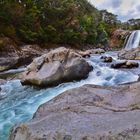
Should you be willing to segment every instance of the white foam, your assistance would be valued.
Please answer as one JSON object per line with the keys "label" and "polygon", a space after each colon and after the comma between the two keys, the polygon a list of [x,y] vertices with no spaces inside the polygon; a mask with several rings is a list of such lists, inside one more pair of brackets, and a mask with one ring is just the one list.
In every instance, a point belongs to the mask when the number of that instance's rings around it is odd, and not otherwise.
{"label": "white foam", "polygon": [[135,30],[137,31],[133,31],[130,36],[125,47],[125,49],[127,49],[138,48],[140,45],[140,30]]}
{"label": "white foam", "polygon": [[50,100],[56,96],[69,89],[79,87],[86,84],[105,85],[109,86],[114,85],[115,85],[127,82],[132,82],[137,80],[138,76],[131,73],[126,72],[112,69],[106,66],[100,66],[99,63],[99,57],[95,56],[96,57],[91,57],[91,59],[87,61],[94,67],[93,71],[90,73],[87,79],[76,82],[65,83],[53,88],[44,89],[40,90],[34,89],[30,87],[24,87],[21,85],[19,80],[15,80],[7,82],[3,87],[3,89],[6,89],[8,94],[6,95],[9,95],[0,102],[0,139],[5,140],[7,140],[7,138],[10,127],[17,123],[26,121],[32,118],[33,113],[37,110],[38,106]]}

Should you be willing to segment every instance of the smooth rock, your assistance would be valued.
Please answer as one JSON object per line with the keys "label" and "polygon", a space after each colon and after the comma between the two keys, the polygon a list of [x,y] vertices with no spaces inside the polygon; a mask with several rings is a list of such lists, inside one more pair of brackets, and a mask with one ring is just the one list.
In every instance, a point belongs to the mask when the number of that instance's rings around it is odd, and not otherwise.
{"label": "smooth rock", "polygon": [[115,69],[124,68],[128,68],[129,69],[134,68],[138,68],[139,66],[140,65],[136,62],[128,61],[122,61],[118,62],[113,62],[115,63],[111,64],[111,68],[117,68]]}
{"label": "smooth rock", "polygon": [[46,54],[42,55],[42,56],[35,59],[34,60],[28,67],[26,72],[24,73],[23,80],[20,82],[24,85],[33,85],[43,87],[47,87],[56,85],[60,84],[64,82],[70,82],[74,80],[80,80],[86,78],[91,70],[93,69],[91,65],[84,59],[78,54],[74,52],[71,50],[61,47],[60,48],[53,50]]}
{"label": "smooth rock", "polygon": [[119,54],[118,55],[119,59],[133,60],[140,60],[140,46],[139,48],[126,50],[126,49],[121,50]]}
{"label": "smooth rock", "polygon": [[32,120],[26,123],[19,125],[15,126],[11,131],[9,140],[71,140],[139,140],[140,138],[140,94],[139,95],[140,87],[140,83],[135,83],[130,85],[130,84],[117,87],[103,87],[91,85],[86,85],[82,87],[70,90],[65,92],[48,102],[40,106],[34,116]]}
{"label": "smooth rock", "polygon": [[7,71],[1,72],[0,73],[0,78],[3,79],[8,79],[6,80],[15,79],[20,79],[20,74],[22,78],[22,73],[27,69],[25,68],[20,68],[18,69],[12,69]]}

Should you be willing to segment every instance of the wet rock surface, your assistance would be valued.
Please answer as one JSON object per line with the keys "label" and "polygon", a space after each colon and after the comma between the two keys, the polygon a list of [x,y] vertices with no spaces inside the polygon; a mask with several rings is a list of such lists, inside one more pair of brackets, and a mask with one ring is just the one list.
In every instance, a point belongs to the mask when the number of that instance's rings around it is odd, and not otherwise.
{"label": "wet rock surface", "polygon": [[110,63],[114,60],[113,59],[111,56],[103,56],[100,58],[103,62]]}
{"label": "wet rock surface", "polygon": [[139,121],[140,115],[140,93],[139,95],[140,87],[140,83],[135,83],[130,85],[125,85],[117,87],[103,87],[91,85],[86,85],[82,87],[70,90],[65,92],[48,102],[40,106],[37,111],[34,115],[33,119],[27,123],[16,126],[12,129],[10,136],[10,140],[41,140],[39,139],[48,140],[55,140],[53,139],[60,140],[140,140],[140,119]]}
{"label": "wet rock surface", "polygon": [[121,61],[117,62],[113,62],[113,64],[111,64],[111,68],[119,69],[122,68],[128,69],[137,68],[139,67],[139,63],[130,61]]}
{"label": "wet rock surface", "polygon": [[134,49],[130,49],[126,50],[128,49],[121,50],[119,54],[118,55],[119,59],[133,60],[140,60],[140,47]]}
{"label": "wet rock surface", "polygon": [[23,80],[20,82],[24,85],[33,85],[43,87],[47,87],[57,85],[64,82],[69,82],[75,80],[79,80],[87,78],[88,75],[91,70],[93,69],[91,65],[84,59],[80,55],[76,53],[71,50],[67,49],[63,47],[60,47],[60,48],[53,50],[46,54],[42,55],[42,56],[35,59],[34,60],[28,67],[26,72],[24,73]]}

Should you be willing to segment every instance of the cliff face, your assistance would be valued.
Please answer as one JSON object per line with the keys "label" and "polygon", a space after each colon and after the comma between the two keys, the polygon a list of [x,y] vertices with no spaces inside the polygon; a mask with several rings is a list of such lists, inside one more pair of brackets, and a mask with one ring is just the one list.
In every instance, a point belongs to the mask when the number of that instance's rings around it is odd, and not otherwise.
{"label": "cliff face", "polygon": [[140,140],[140,119],[139,121],[140,113],[140,102],[139,104],[140,96],[139,92],[140,88],[140,83],[135,83],[130,85],[125,85],[117,87],[103,87],[90,85],[86,85],[82,87],[75,89],[70,90],[63,93],[57,97],[39,107],[32,120],[27,123],[19,125],[13,128],[10,135],[10,140],[55,140],[53,139],[60,140],[89,140],[93,139],[98,140],[123,140]]}
{"label": "cliff face", "polygon": [[110,48],[114,48],[115,49],[124,47],[125,44],[127,40],[127,38],[131,33],[131,31],[118,29],[119,30],[115,30],[114,33],[113,31],[109,40],[109,44]]}

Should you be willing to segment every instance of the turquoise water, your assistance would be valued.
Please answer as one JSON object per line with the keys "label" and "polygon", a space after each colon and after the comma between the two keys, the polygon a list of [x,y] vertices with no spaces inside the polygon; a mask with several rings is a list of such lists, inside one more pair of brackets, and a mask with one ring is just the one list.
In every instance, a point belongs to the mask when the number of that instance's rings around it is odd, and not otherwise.
{"label": "turquoise water", "polygon": [[86,79],[78,82],[65,83],[53,88],[43,89],[42,90],[36,89],[32,87],[24,86],[21,85],[19,80],[8,81],[5,85],[1,86],[2,90],[0,93],[0,140],[7,140],[10,128],[16,124],[30,120],[37,109],[40,105],[50,100],[56,96],[69,89],[75,88],[87,84],[93,84],[97,85],[108,86],[120,84],[128,82],[136,81],[138,78],[138,76],[131,73],[132,72],[127,72],[115,70],[108,67],[104,65],[99,65],[99,61],[98,63],[99,58],[97,57],[91,57],[91,59],[87,61],[93,65],[94,69],[89,75],[90,76]]}

